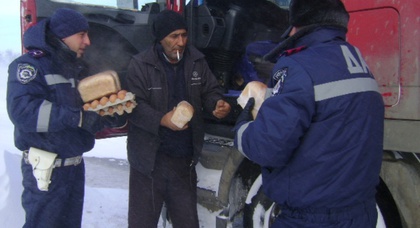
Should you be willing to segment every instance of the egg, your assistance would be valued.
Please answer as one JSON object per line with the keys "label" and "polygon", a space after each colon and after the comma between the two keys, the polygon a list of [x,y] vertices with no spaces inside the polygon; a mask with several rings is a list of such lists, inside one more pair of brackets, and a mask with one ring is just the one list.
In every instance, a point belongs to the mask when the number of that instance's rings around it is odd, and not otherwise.
{"label": "egg", "polygon": [[99,114],[100,116],[104,116],[105,114],[105,112],[102,108],[100,111],[99,109]]}
{"label": "egg", "polygon": [[117,99],[117,94],[111,94],[109,98],[109,100],[111,103],[115,103]]}
{"label": "egg", "polygon": [[85,103],[83,106],[83,110],[87,111],[91,106],[90,103]]}
{"label": "egg", "polygon": [[92,109],[98,108],[96,107],[99,105],[99,101],[97,100],[93,100],[95,101],[92,101],[90,105]]}
{"label": "egg", "polygon": [[108,112],[109,114],[113,114],[114,112],[114,106],[113,108],[112,106],[108,108]]}
{"label": "egg", "polygon": [[131,101],[127,101],[125,105],[127,107],[131,107],[132,106],[132,102]]}
{"label": "egg", "polygon": [[105,96],[101,98],[99,102],[99,104],[102,104],[100,105],[105,106],[109,100],[109,98]]}
{"label": "egg", "polygon": [[125,90],[120,90],[117,94],[118,99],[123,100],[125,98],[127,91]]}

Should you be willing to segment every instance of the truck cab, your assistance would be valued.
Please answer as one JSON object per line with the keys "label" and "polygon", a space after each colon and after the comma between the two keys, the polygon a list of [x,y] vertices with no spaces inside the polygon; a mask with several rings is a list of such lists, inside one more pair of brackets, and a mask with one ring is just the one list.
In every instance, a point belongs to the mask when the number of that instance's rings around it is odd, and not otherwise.
{"label": "truck cab", "polygon": [[[219,215],[214,218],[218,227],[269,227],[274,218],[281,210],[261,192],[260,168],[240,154],[233,146],[233,134],[232,129],[241,110],[236,101],[241,91],[248,82],[255,80],[266,82],[268,78],[257,71],[252,63],[256,57],[261,57],[281,40],[281,36],[288,26],[288,12],[289,0],[199,0],[187,1],[159,0],[155,1],[123,0],[21,0],[21,27],[22,35],[31,26],[52,14],[56,9],[64,7],[77,10],[89,20],[91,45],[86,51],[85,59],[90,66],[91,74],[107,70],[113,70],[117,72],[124,87],[127,66],[132,56],[142,51],[153,42],[150,25],[157,13],[165,9],[170,9],[178,12],[186,18],[188,24],[189,42],[204,53],[211,69],[225,93],[225,98],[231,105],[232,111],[225,119],[219,120],[209,115],[205,115],[206,129],[205,143],[197,169],[199,177],[198,190],[199,203]],[[377,189],[377,203],[380,214],[377,227],[420,227],[420,218],[417,211],[420,207],[420,66],[420,22],[419,17],[420,5],[417,1],[369,0],[362,1],[342,0],[350,14],[348,41],[358,47],[378,82],[386,107],[383,162],[381,172],[381,182]],[[107,129],[97,134],[98,141],[111,137],[122,137],[126,135],[126,129]],[[207,180],[210,174],[217,177],[212,179],[214,183],[208,184]]]}

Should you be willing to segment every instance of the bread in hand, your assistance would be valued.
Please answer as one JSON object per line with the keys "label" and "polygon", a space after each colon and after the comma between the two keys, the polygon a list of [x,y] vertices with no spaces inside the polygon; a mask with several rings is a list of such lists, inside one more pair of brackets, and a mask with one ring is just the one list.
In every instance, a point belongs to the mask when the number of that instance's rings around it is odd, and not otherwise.
{"label": "bread in hand", "polygon": [[263,83],[258,81],[253,81],[249,82],[241,93],[237,100],[238,104],[243,108],[244,108],[249,98],[254,97],[255,101],[254,108],[253,106],[252,112],[251,110],[254,119],[255,119],[262,104],[265,99],[266,95],[267,86]]}
{"label": "bread in hand", "polygon": [[193,115],[194,111],[194,110],[191,104],[190,104],[186,101],[181,101],[177,106],[173,115],[171,119],[171,122],[177,126],[179,128],[183,128],[191,119]]}

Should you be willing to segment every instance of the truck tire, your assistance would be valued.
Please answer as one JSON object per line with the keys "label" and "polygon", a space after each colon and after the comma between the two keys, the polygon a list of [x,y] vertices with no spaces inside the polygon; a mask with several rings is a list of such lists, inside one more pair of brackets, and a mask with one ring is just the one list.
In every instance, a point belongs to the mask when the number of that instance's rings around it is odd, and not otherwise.
{"label": "truck tire", "polygon": [[402,224],[398,209],[392,196],[384,181],[383,181],[381,177],[379,184],[377,188],[376,201],[381,214],[385,223],[386,227],[395,228],[402,228]]}

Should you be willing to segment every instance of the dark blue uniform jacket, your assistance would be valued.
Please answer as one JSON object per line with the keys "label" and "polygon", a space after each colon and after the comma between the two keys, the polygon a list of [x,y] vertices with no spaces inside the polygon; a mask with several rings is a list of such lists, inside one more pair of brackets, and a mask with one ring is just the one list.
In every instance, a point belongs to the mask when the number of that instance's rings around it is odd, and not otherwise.
{"label": "dark blue uniform jacket", "polygon": [[280,57],[273,70],[273,95],[265,100],[255,120],[241,126],[235,140],[239,150],[251,160],[262,166],[263,186],[266,194],[277,203],[292,208],[341,208],[368,201],[374,200],[381,164],[383,139],[384,104],[376,82],[358,50],[345,41],[345,30],[329,28],[321,28],[299,39],[295,47],[302,47],[295,53],[288,51]]}
{"label": "dark blue uniform jacket", "polygon": [[24,36],[24,46],[30,51],[13,61],[9,66],[9,73],[7,97],[7,107],[9,116],[15,127],[15,144],[18,149],[25,150],[34,147],[56,153],[62,158],[77,156],[92,149],[95,140],[94,135],[78,127],[81,116],[80,112],[83,104],[77,89],[78,76],[83,69],[83,65],[76,57],[76,53],[72,52],[65,44],[53,39],[52,45],[46,41],[46,31],[48,20],[43,20],[26,32]]}

